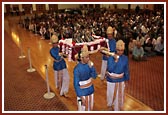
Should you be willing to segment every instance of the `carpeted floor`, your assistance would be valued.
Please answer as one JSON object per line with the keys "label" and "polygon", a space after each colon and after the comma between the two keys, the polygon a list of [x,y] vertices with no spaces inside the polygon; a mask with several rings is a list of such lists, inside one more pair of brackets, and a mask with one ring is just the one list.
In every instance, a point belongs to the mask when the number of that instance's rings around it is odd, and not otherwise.
{"label": "carpeted floor", "polygon": [[130,75],[131,77],[127,84],[126,92],[135,98],[139,100],[149,106],[153,109],[159,111],[163,111],[164,109],[164,57],[162,56],[148,57],[148,59],[147,61],[139,62],[133,61],[130,55],[129,67],[130,65]]}
{"label": "carpeted floor", "polygon": [[18,57],[19,52],[19,48],[16,45],[12,40],[8,34],[5,34],[4,45],[5,54],[4,55],[4,90],[4,111],[53,111],[66,111],[68,110],[65,104],[63,104],[59,98],[58,99],[57,95],[53,98],[49,100],[48,100],[42,97],[47,91],[47,87],[45,82],[40,75],[36,72],[28,73],[27,70],[29,66],[29,64],[27,58],[25,59],[19,59]]}

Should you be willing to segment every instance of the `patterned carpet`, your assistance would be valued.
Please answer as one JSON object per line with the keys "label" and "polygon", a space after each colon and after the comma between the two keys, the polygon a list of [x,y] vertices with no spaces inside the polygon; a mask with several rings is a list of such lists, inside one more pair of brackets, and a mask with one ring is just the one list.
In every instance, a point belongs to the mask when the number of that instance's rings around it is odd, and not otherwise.
{"label": "patterned carpet", "polygon": [[149,106],[155,110],[159,111],[163,111],[164,109],[164,57],[162,56],[149,57],[147,61],[139,62],[133,61],[130,55],[130,60],[129,62],[131,79],[127,82],[126,91],[126,92],[135,98],[139,100]]}
{"label": "patterned carpet", "polygon": [[[4,57],[4,103],[4,111],[53,111],[66,111],[68,110],[65,104],[63,104],[59,98],[58,99],[57,95],[53,98],[49,100],[43,98],[43,96],[47,91],[47,89],[45,81],[40,76],[37,72],[29,73],[27,71],[29,64],[27,59],[20,59],[18,58],[19,50],[10,37],[6,33],[5,35],[4,48],[5,52]],[[16,53],[11,53],[14,52]]]}

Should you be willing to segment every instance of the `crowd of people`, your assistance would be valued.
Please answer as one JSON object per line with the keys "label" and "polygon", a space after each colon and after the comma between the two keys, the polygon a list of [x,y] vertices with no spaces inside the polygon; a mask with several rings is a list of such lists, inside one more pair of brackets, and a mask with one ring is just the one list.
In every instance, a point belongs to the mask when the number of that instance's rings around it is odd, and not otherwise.
{"label": "crowd of people", "polygon": [[[131,39],[140,41],[144,49],[147,54],[150,52],[145,49],[145,47],[151,46],[149,45],[152,44],[152,49],[154,52],[156,44],[162,40],[158,40],[160,36],[163,40],[164,34],[164,16],[163,9],[161,9],[157,11],[149,11],[143,10],[135,11],[121,10],[117,12],[118,11],[109,10],[105,9],[101,8],[103,9],[86,10],[88,11],[82,10],[82,13],[72,13],[70,14],[68,13],[50,12],[38,14],[35,14],[30,17],[25,17],[22,23],[24,27],[44,37],[44,39],[50,39],[54,32],[55,33],[56,33],[59,39],[64,38],[72,38],[74,42],[80,43],[83,42],[87,42],[94,41],[94,39],[91,34],[93,34],[98,36],[107,37],[106,31],[108,26],[112,26],[114,30],[114,38],[117,40],[121,39],[124,41],[125,45],[125,49],[124,54],[129,55],[129,44],[131,40]],[[152,43],[149,42],[151,41]]]}
{"label": "crowd of people", "polygon": [[[59,52],[58,41],[63,38],[72,38],[74,42],[78,43],[94,41],[93,34],[99,36],[106,38],[107,44],[107,48],[100,48],[103,55],[102,62],[101,71],[101,75],[100,79],[102,80],[106,79],[107,83],[107,105],[110,109],[114,104],[114,110],[117,111],[122,110],[123,105],[124,101],[124,92],[125,86],[124,82],[130,79],[128,61],[128,57],[130,53],[133,59],[137,61],[146,60],[146,57],[158,55],[164,55],[164,14],[162,9],[155,11],[151,11],[139,10],[134,11],[120,10],[120,12],[104,9],[93,9],[95,10],[85,12],[84,10],[81,14],[74,14],[51,12],[33,15],[31,18],[27,17],[22,21],[23,26],[29,30],[44,37],[46,39],[50,39],[54,47],[49,51],[54,60],[53,67],[54,71],[55,81],[56,88],[58,88],[61,96],[63,95],[67,97],[69,86],[69,74],[67,69],[66,64],[63,58]],[[74,69],[74,79],[73,83],[77,98],[78,110],[93,110],[94,100],[94,85],[92,80],[97,78],[97,73],[95,68],[93,62],[90,61],[89,56],[90,52],[85,44],[79,53],[78,51],[78,63]],[[104,50],[109,53],[103,53]]]}

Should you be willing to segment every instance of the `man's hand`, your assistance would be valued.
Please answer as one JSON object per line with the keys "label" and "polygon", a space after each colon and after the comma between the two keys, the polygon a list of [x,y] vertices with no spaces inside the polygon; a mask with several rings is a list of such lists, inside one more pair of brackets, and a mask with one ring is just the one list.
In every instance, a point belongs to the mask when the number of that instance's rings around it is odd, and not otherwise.
{"label": "man's hand", "polygon": [[95,64],[93,62],[89,60],[88,64],[90,68]]}
{"label": "man's hand", "polygon": [[59,56],[63,56],[63,53],[59,53]]}
{"label": "man's hand", "polygon": [[117,54],[113,54],[115,55],[113,56],[115,60],[115,62],[118,62],[119,56]]}

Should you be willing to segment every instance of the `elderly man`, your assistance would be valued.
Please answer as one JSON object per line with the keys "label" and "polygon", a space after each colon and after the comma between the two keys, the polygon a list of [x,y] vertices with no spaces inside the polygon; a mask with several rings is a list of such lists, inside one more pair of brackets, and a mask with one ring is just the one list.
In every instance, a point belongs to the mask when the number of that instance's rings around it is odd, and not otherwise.
{"label": "elderly man", "polygon": [[60,92],[60,95],[63,96],[67,97],[69,95],[67,95],[69,88],[69,74],[67,69],[65,60],[62,57],[59,53],[58,41],[58,37],[55,35],[53,35],[51,39],[51,41],[53,45],[53,46],[50,50],[50,55],[53,57],[54,61],[53,66],[54,72],[55,82],[56,88],[58,88]]}
{"label": "elderly man", "polygon": [[97,76],[97,74],[92,62],[90,61],[89,57],[89,53],[88,49],[86,45],[84,45],[80,52],[78,54],[78,58],[80,59],[79,63],[75,66],[74,71],[74,86],[77,97],[77,100],[78,110],[87,111],[93,110],[94,98],[94,87],[92,81],[93,77],[95,79]]}
{"label": "elderly man", "polygon": [[111,56],[108,58],[107,63],[106,79],[107,81],[107,105],[111,111],[114,104],[114,109],[115,111],[119,111],[122,110],[123,105],[124,101],[124,93],[125,85],[124,81],[129,80],[130,76],[129,77],[129,72],[128,57],[124,55],[123,55],[125,47],[124,41],[120,40],[116,42],[116,54],[120,57],[117,59]]}
{"label": "elderly man", "polygon": [[136,44],[133,49],[132,56],[133,60],[140,61],[146,61],[146,57],[144,56],[144,52],[143,47],[142,47],[140,42],[138,41],[137,40]]}

